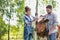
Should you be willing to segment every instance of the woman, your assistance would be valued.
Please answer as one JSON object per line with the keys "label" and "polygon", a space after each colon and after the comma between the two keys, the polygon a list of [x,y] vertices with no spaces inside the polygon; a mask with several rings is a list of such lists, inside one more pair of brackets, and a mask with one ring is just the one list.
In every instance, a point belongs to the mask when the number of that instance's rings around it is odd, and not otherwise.
{"label": "woman", "polygon": [[33,22],[34,22],[36,18],[35,19],[32,15],[31,17],[31,9],[29,7],[25,7],[25,10],[26,14],[24,16],[24,24],[25,22],[24,27],[25,25],[24,30],[24,40],[32,40],[33,32]]}

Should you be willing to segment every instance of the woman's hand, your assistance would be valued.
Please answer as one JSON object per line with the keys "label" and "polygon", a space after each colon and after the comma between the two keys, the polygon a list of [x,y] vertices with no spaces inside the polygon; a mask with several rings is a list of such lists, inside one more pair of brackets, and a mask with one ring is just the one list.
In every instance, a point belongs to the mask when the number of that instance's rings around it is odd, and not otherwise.
{"label": "woman's hand", "polygon": [[37,17],[33,19],[33,23],[35,21],[38,21],[38,18]]}

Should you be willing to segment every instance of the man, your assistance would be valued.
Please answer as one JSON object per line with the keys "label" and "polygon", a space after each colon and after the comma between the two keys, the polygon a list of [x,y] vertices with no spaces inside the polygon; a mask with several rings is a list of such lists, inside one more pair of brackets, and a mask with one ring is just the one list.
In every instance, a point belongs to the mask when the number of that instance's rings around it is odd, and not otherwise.
{"label": "man", "polygon": [[47,13],[44,17],[50,21],[47,23],[47,27],[45,28],[49,31],[48,34],[48,40],[56,40],[57,29],[56,25],[57,27],[57,18],[56,13],[55,15],[52,11],[52,6],[50,5],[49,4],[46,8]]}

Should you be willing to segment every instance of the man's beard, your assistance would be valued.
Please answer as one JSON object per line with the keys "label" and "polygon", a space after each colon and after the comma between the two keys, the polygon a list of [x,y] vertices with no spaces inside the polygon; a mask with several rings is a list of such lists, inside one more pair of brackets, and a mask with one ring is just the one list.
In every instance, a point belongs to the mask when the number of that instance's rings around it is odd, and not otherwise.
{"label": "man's beard", "polygon": [[51,12],[48,12],[48,14],[51,14]]}

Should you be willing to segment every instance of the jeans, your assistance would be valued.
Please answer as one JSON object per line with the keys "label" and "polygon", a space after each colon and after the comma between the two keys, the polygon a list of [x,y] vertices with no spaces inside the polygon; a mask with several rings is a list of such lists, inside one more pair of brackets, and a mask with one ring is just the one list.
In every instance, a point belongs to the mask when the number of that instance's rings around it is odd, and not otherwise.
{"label": "jeans", "polygon": [[23,39],[26,40],[32,40],[32,34],[28,34],[30,35]]}
{"label": "jeans", "polygon": [[29,27],[25,27],[24,30],[24,40],[32,40],[33,34],[33,28],[28,26]]}
{"label": "jeans", "polygon": [[48,40],[56,40],[56,36],[58,36],[56,34],[58,33],[52,33],[52,34],[48,36]]}

